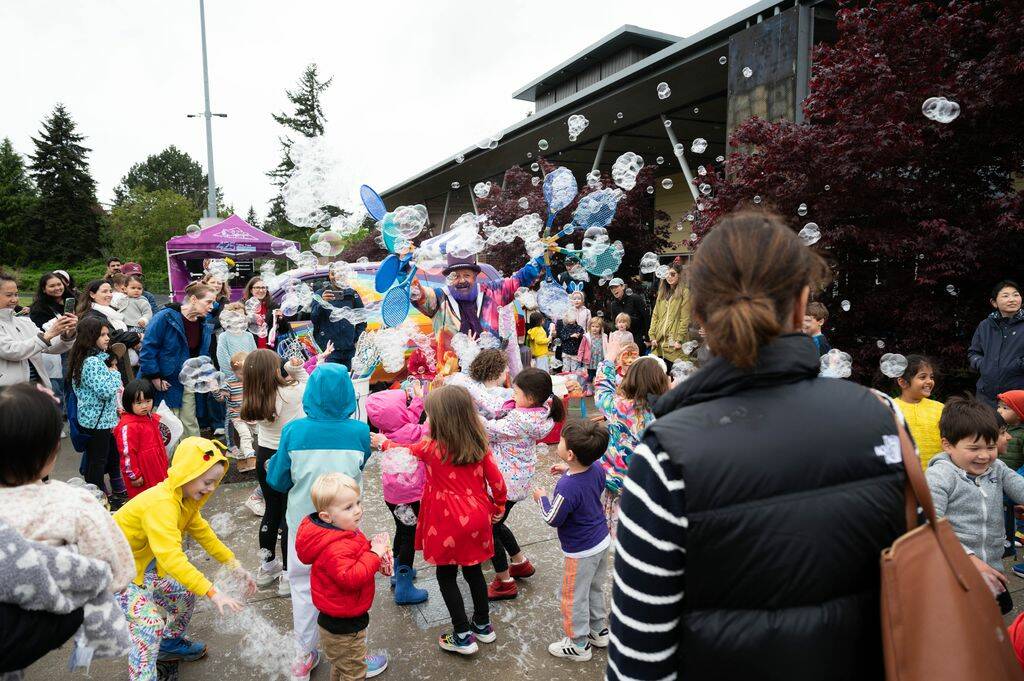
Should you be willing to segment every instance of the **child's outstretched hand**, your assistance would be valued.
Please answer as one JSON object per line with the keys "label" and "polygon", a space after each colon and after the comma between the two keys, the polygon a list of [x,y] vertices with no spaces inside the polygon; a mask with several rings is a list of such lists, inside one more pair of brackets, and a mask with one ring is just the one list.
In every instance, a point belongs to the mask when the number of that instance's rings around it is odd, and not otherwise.
{"label": "child's outstretched hand", "polygon": [[217,607],[219,613],[223,615],[226,607],[229,611],[238,612],[243,608],[242,603],[218,591],[216,591],[210,598],[211,602]]}
{"label": "child's outstretched hand", "polygon": [[539,503],[541,499],[547,496],[547,493],[545,489],[540,487],[538,487],[533,490],[532,495],[534,501]]}
{"label": "child's outstretched hand", "polygon": [[552,465],[549,472],[553,475],[563,475],[568,469],[568,464],[564,462],[559,462]]}
{"label": "child's outstretched hand", "polygon": [[377,449],[382,449],[385,442],[387,442],[387,438],[383,434],[379,433],[371,433],[370,437],[372,446]]}
{"label": "child's outstretched hand", "polygon": [[244,583],[244,594],[247,598],[254,596],[257,590],[257,585],[252,575],[240,565],[235,567],[235,571]]}
{"label": "child's outstretched hand", "polygon": [[329,340],[326,344],[324,348],[323,352],[318,355],[318,364],[322,363],[334,352],[335,348],[333,341]]}

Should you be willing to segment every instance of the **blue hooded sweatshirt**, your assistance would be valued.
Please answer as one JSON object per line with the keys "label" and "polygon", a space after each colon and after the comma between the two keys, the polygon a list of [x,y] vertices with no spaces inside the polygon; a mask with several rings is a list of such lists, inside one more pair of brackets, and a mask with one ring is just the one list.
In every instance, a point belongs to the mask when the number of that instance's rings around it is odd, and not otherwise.
{"label": "blue hooded sweatshirt", "polygon": [[350,418],[357,408],[355,393],[347,368],[340,364],[321,364],[310,376],[303,395],[303,406],[306,417],[292,421],[283,428],[277,452],[268,462],[267,481],[270,486],[279,491],[288,493],[286,520],[289,528],[297,530],[303,518],[315,512],[311,498],[311,487],[320,475],[331,472],[339,472],[349,475],[361,485],[362,469],[371,452],[369,427],[363,422]]}

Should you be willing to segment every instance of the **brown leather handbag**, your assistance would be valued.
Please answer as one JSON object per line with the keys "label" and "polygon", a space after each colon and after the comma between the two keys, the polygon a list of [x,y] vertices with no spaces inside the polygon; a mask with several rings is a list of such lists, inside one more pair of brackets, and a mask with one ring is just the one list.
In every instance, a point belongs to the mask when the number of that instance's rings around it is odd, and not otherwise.
{"label": "brown leather handbag", "polygon": [[[901,424],[899,429],[902,458],[907,474],[905,501],[908,531],[881,553],[881,623],[887,681],[1022,681],[1024,674],[1012,650],[1001,614],[992,593],[971,561],[945,518],[938,518],[914,446]],[[926,524],[918,526],[918,505],[922,509]]]}

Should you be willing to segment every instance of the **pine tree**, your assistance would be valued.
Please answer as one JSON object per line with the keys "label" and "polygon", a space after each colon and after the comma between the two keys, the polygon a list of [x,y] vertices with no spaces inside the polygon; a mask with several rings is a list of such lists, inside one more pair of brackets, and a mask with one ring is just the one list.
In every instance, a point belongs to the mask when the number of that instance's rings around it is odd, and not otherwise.
{"label": "pine tree", "polygon": [[273,200],[265,222],[267,230],[273,233],[287,236],[296,229],[288,223],[285,214],[282,189],[294,166],[289,154],[289,150],[293,142],[292,133],[308,137],[316,137],[324,134],[326,119],[322,107],[322,96],[333,80],[320,81],[316,64],[309,64],[300,78],[296,90],[286,90],[287,99],[294,105],[294,113],[271,114],[275,121],[290,131],[278,139],[282,148],[282,158],[277,167],[267,173],[279,191]]}
{"label": "pine tree", "polygon": [[32,175],[39,190],[40,199],[35,214],[34,234],[28,246],[32,259],[67,263],[77,262],[99,253],[100,229],[104,214],[95,197],[95,182],[90,174],[86,155],[92,150],[81,145],[85,138],[75,130],[75,123],[63,105],[58,103],[49,117],[44,120],[42,130],[38,138],[32,138],[36,150],[30,157]]}
{"label": "pine tree", "polygon": [[257,215],[253,206],[251,204],[246,217],[246,222],[252,226],[258,228],[260,227],[260,223]]}
{"label": "pine tree", "polygon": [[0,146],[0,249],[5,264],[26,264],[27,258],[26,245],[31,242],[31,222],[38,200],[36,188],[27,174],[22,156],[14,149],[9,137],[4,139]]}

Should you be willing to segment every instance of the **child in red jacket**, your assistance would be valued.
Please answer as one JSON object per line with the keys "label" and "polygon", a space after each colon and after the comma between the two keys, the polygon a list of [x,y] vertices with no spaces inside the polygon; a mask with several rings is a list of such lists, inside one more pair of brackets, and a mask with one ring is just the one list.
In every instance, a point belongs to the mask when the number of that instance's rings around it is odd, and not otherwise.
{"label": "child in red jacket", "polygon": [[160,417],[153,412],[155,389],[151,382],[145,379],[134,379],[123,389],[122,400],[123,413],[114,430],[115,439],[120,458],[122,475],[125,481],[127,495],[131,498],[163,481],[167,476],[169,464],[165,442],[160,426]]}
{"label": "child in red jacket", "polygon": [[391,558],[387,533],[378,534],[370,542],[359,528],[362,512],[359,486],[353,478],[342,473],[332,472],[320,476],[311,486],[311,496],[316,512],[303,519],[296,534],[295,549],[298,558],[303,564],[311,565],[310,580],[313,604],[319,611],[318,621],[322,650],[332,666],[332,679],[355,679],[372,678],[387,668],[387,655],[367,656],[366,631],[369,621],[368,612],[373,602],[375,573],[379,571],[386,575],[391,574]]}

